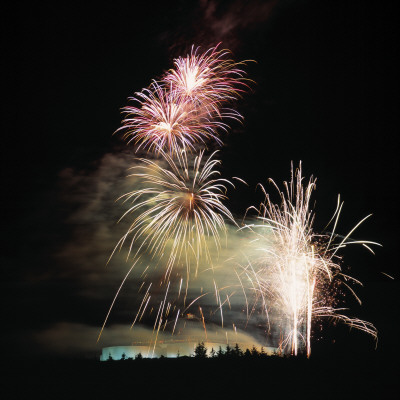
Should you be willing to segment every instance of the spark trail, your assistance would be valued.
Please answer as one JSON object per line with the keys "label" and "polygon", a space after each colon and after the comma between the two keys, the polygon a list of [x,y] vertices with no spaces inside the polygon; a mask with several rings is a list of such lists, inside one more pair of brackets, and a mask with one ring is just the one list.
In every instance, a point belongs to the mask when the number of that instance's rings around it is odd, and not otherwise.
{"label": "spark trail", "polygon": [[349,317],[342,313],[343,308],[335,308],[338,294],[337,287],[344,284],[359,301],[355,293],[346,282],[361,283],[343,272],[336,252],[350,244],[359,243],[371,250],[369,245],[378,243],[363,241],[355,241],[349,238],[354,231],[367,217],[358,223],[339,243],[335,231],[342,206],[340,201],[333,217],[334,225],[333,232],[329,235],[320,235],[313,232],[314,213],[309,205],[312,192],[315,188],[315,180],[311,177],[308,183],[303,185],[301,166],[294,173],[292,165],[292,177],[290,182],[284,182],[284,191],[280,191],[275,182],[270,180],[279,192],[281,202],[279,205],[272,203],[264,188],[260,185],[265,195],[265,200],[257,210],[259,223],[248,225],[255,237],[253,244],[255,251],[245,269],[252,282],[252,286],[267,316],[272,311],[281,316],[280,328],[283,332],[282,348],[295,356],[304,346],[308,357],[311,353],[311,335],[312,323],[316,318],[327,317],[341,321],[350,326],[361,330],[376,338],[377,330],[371,323],[355,318]]}

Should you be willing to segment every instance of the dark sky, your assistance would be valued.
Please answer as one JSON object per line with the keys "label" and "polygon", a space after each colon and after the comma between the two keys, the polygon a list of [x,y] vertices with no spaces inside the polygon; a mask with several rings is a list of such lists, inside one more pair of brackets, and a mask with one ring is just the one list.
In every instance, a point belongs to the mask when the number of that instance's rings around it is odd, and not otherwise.
{"label": "dark sky", "polygon": [[[379,351],[389,353],[394,345],[398,300],[398,177],[398,64],[397,20],[393,2],[335,1],[241,1],[222,2],[198,1],[148,2],[89,6],[53,3],[5,9],[3,58],[6,62],[6,103],[3,109],[2,178],[2,331],[13,352],[29,355],[39,351],[66,355],[81,333],[81,352],[95,351],[94,340],[123,274],[121,267],[104,268],[114,244],[105,228],[111,229],[120,210],[109,211],[120,193],[113,191],[115,180],[124,178],[126,159],[132,152],[114,132],[121,124],[120,110],[135,91],[139,91],[173,65],[173,58],[186,54],[192,43],[207,48],[220,42],[232,51],[235,60],[256,60],[245,68],[254,85],[236,106],[244,117],[243,125],[233,124],[220,153],[223,177],[239,176],[250,184],[231,192],[227,206],[238,216],[260,199],[254,188],[258,182],[265,184],[270,177],[279,183],[290,178],[290,163],[302,160],[304,174],[317,176],[316,205],[316,229],[321,228],[330,220],[339,192],[345,205],[339,229],[344,234],[366,215],[373,214],[357,231],[355,238],[375,241],[382,244],[374,256],[360,249],[346,250],[345,259],[352,267],[351,273],[365,283],[359,293],[365,303],[353,312],[374,323],[379,331]],[[371,340],[339,328],[322,335],[322,343],[330,347],[333,339],[369,350],[374,347]],[[132,296],[126,294],[115,314],[114,324],[130,323]],[[385,277],[381,271],[394,276],[394,281]]]}

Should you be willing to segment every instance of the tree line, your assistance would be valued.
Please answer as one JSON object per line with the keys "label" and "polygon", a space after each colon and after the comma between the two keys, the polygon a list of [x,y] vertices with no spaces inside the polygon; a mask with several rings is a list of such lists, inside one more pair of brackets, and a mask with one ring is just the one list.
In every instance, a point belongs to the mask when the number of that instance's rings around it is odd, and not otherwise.
{"label": "tree line", "polygon": [[[260,351],[253,345],[251,349],[242,350],[236,342],[234,347],[227,345],[223,350],[221,346],[216,350],[212,347],[209,353],[204,343],[205,342],[199,342],[195,349],[193,357],[202,359],[207,358],[215,358],[219,359],[228,358],[263,358],[268,356],[263,346]],[[277,355],[275,352],[273,355]]]}
{"label": "tree line", "polygon": [[[263,358],[268,356],[268,355],[263,347],[259,350],[253,345],[251,349],[242,350],[237,343],[232,347],[229,345],[227,345],[224,350],[220,345],[217,349],[212,348],[209,352],[203,341],[199,342],[195,348],[193,354],[190,358],[201,359],[225,359],[246,358],[248,359],[253,358]],[[123,353],[120,360],[122,361],[129,360],[133,360],[133,357],[127,357],[125,353]],[[141,352],[135,355],[134,360],[139,360],[143,359]],[[114,361],[113,357],[109,353],[108,361]],[[182,358],[178,350],[177,358]],[[158,358],[167,358],[162,355]],[[278,355],[276,352],[272,355]],[[185,358],[189,358],[190,357],[182,356]]]}

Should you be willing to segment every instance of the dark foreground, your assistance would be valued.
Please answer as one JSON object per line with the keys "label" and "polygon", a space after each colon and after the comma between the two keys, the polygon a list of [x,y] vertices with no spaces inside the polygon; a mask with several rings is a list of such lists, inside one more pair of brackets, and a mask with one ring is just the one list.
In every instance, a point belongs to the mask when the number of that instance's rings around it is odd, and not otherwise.
{"label": "dark foreground", "polygon": [[356,358],[331,355],[323,358],[302,359],[269,357],[264,359],[233,359],[229,360],[188,358],[101,362],[97,361],[73,360],[19,361],[8,364],[3,363],[2,375],[2,399],[28,399],[36,396],[40,399],[99,399],[143,398],[152,399],[159,397],[165,399],[244,398],[256,395],[266,399],[275,396],[281,399],[291,398],[320,399],[397,399],[400,393],[398,360],[389,360],[378,357]]}

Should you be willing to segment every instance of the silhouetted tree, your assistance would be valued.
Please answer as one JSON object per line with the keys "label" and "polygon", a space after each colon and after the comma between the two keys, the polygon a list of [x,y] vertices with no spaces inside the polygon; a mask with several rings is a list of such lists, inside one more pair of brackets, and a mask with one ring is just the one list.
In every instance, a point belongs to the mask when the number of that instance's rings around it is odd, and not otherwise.
{"label": "silhouetted tree", "polygon": [[217,353],[217,358],[222,358],[224,355],[225,354],[220,345],[219,348],[219,349]]}
{"label": "silhouetted tree", "polygon": [[210,358],[216,358],[217,354],[213,348],[212,348],[210,352]]}
{"label": "silhouetted tree", "polygon": [[108,361],[113,361],[113,356],[112,358],[111,353],[109,353]]}
{"label": "silhouetted tree", "polygon": [[243,352],[240,348],[238,344],[236,343],[235,347],[233,348],[232,353],[234,356],[238,358],[243,356]]}
{"label": "silhouetted tree", "polygon": [[231,357],[233,354],[232,349],[229,345],[229,343],[226,347],[225,354],[226,357]]}
{"label": "silhouetted tree", "polygon": [[251,351],[247,348],[244,353],[244,357],[246,358],[250,358],[252,356]]}
{"label": "silhouetted tree", "polygon": [[258,357],[259,355],[259,353],[256,347],[253,344],[253,346],[250,352],[251,352],[251,356],[254,357]]}
{"label": "silhouetted tree", "polygon": [[135,359],[135,360],[139,360],[143,359],[143,357],[141,353],[140,352],[136,354]]}
{"label": "silhouetted tree", "polygon": [[124,352],[121,356],[121,360],[125,360],[126,359],[126,355]]}
{"label": "silhouetted tree", "polygon": [[200,342],[196,347],[194,351],[194,357],[197,358],[207,358],[207,349],[204,344],[204,342]]}

